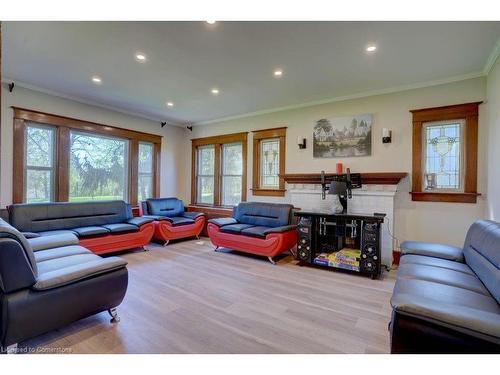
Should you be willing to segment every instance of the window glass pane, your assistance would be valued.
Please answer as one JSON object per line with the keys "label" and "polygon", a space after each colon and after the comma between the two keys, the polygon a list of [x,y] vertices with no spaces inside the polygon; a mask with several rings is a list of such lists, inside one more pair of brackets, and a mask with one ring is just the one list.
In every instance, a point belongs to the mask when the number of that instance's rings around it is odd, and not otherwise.
{"label": "window glass pane", "polygon": [[152,173],[153,167],[153,144],[149,143],[144,143],[140,142],[139,145],[139,153],[138,157],[139,165],[139,173]]}
{"label": "window glass pane", "polygon": [[33,203],[50,202],[52,199],[53,181],[52,170],[47,170],[27,169],[26,174],[26,203]]}
{"label": "window glass pane", "polygon": [[142,201],[153,197],[153,152],[154,146],[150,143],[143,143],[139,143],[138,166],[138,200]]}
{"label": "window glass pane", "polygon": [[204,177],[202,176],[198,176],[197,199],[197,203],[208,204],[214,204],[214,180],[213,176]]}
{"label": "window glass pane", "polygon": [[462,144],[463,120],[457,120],[453,121],[424,123],[424,165],[423,188],[426,190],[434,190],[438,189],[447,190],[463,190],[462,175]]}
{"label": "window glass pane", "polygon": [[122,139],[99,136],[89,135],[85,133],[71,132],[70,143],[70,182],[69,201],[105,200],[116,200],[127,199],[127,176],[128,172],[127,163],[128,141]]}
{"label": "window glass pane", "polygon": [[237,205],[241,200],[242,186],[242,176],[223,176],[222,180],[223,198],[222,205],[226,205],[231,206]]}
{"label": "window glass pane", "polygon": [[51,168],[53,164],[53,151],[54,129],[50,128],[32,126],[28,125],[26,132],[26,166],[49,167]]}
{"label": "window glass pane", "polygon": [[209,145],[207,146],[198,147],[197,167],[198,169],[197,203],[206,204],[214,204],[214,180],[215,158],[215,145]]}
{"label": "window glass pane", "polygon": [[234,143],[232,144],[223,144],[223,175],[242,175],[242,143]]}
{"label": "window glass pane", "polygon": [[268,188],[275,189],[279,188],[279,143],[280,145],[279,139],[267,139],[261,141],[261,150],[260,154],[261,158],[261,165],[260,188]]}
{"label": "window glass pane", "polygon": [[242,169],[243,165],[242,154],[242,143],[232,143],[230,144],[224,144],[222,150],[222,205],[236,205],[241,201],[242,187]]}

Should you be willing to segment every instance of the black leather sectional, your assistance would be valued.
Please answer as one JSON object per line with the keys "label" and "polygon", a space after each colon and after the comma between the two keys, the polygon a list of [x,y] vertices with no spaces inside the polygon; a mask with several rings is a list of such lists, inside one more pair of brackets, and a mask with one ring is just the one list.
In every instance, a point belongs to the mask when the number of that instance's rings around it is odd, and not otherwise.
{"label": "black leather sectional", "polygon": [[[4,351],[14,347],[20,342],[94,314],[107,310],[116,319],[116,308],[122,301],[126,293],[128,282],[128,274],[125,261],[116,257],[102,258],[80,245],[75,233],[68,232],[27,239],[16,229],[0,218],[0,345]],[[23,221],[23,217],[15,217],[18,223]]]}
{"label": "black leather sectional", "polygon": [[401,244],[402,255],[391,303],[393,310],[391,325],[391,353],[500,353],[500,223],[484,220],[475,223],[469,228],[463,248],[422,242],[408,241]]}

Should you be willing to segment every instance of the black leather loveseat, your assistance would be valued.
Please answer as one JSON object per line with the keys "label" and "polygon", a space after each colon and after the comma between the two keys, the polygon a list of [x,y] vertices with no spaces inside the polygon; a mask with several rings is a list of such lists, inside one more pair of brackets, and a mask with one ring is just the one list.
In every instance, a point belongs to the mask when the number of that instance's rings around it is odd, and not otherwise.
{"label": "black leather loveseat", "polygon": [[408,241],[401,244],[402,255],[391,302],[393,313],[390,325],[391,335],[391,352],[396,353],[500,353],[500,223],[484,220],[475,223],[469,228],[463,248],[412,241]]}
{"label": "black leather loveseat", "polygon": [[9,221],[12,225],[28,237],[47,236],[62,234],[72,234],[78,237],[81,245],[96,253],[100,254],[141,247],[149,243],[153,235],[154,227],[151,218],[133,217],[130,205],[123,201],[98,201],[96,202],[83,202],[79,203],[67,202],[28,204],[14,204],[8,207]]}
{"label": "black leather loveseat", "polygon": [[0,218],[0,346],[3,351],[12,351],[20,342],[94,314],[108,310],[114,319],[117,320],[116,308],[122,301],[126,293],[128,282],[128,274],[125,261],[116,257],[103,258],[78,245],[78,238],[72,233],[26,239],[20,232]]}

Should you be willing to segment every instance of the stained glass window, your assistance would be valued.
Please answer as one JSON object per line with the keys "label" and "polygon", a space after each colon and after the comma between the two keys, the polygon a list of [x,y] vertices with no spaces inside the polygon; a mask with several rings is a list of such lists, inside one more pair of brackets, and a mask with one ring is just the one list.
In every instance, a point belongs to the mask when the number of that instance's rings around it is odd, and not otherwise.
{"label": "stained glass window", "polygon": [[432,122],[424,123],[424,153],[424,166],[423,189],[427,191],[432,190],[440,190],[463,191],[463,136],[464,120],[447,120],[449,121]]}
{"label": "stained glass window", "polygon": [[279,151],[280,141],[278,137],[273,139],[265,139],[260,142],[261,150],[260,154],[261,158],[261,166],[260,170],[261,174],[260,179],[260,188],[275,189],[279,188]]}

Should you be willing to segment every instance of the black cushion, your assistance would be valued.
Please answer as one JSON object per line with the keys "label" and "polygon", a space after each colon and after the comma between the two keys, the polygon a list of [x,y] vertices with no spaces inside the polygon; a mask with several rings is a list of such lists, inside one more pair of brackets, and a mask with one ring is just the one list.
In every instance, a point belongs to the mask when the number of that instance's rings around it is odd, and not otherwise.
{"label": "black cushion", "polygon": [[231,224],[222,226],[220,229],[221,232],[235,234],[241,234],[241,231],[245,229],[247,229],[253,227],[253,225],[247,224],[243,224],[240,223],[236,224]]}
{"label": "black cushion", "polygon": [[123,201],[103,201],[99,202],[63,202],[28,204],[14,204],[8,207],[10,223],[20,231],[31,232],[38,232],[69,229],[81,227],[94,226],[98,226],[106,224],[120,223],[132,218],[132,214],[130,205]]}
{"label": "black cushion", "polygon": [[209,219],[208,222],[216,225],[219,227],[226,226],[224,225],[236,224],[238,223],[236,219],[232,218],[224,217],[219,218]]}
{"label": "black cushion", "polygon": [[152,219],[154,221],[160,221],[166,220],[170,219],[166,216],[154,215],[143,215],[145,216],[141,216],[145,218]]}
{"label": "black cushion", "polygon": [[119,233],[134,232],[139,231],[139,229],[136,225],[125,223],[118,223],[116,224],[112,224],[102,225],[106,228],[112,233]]}
{"label": "black cushion", "polygon": [[149,199],[145,202],[147,202],[148,210],[148,214],[153,215],[165,216],[172,217],[181,216],[184,212],[184,205],[182,201],[176,198],[159,198],[157,199]]}
{"label": "black cushion", "polygon": [[72,228],[72,230],[76,233],[78,237],[84,237],[102,235],[106,234],[110,232],[108,229],[101,226],[88,226],[86,227]]}
{"label": "black cushion", "polygon": [[148,217],[135,217],[133,218],[128,220],[127,223],[138,226],[139,227],[145,224],[152,222],[155,219]]}
{"label": "black cushion", "polygon": [[183,216],[194,220],[195,219],[202,216],[206,216],[206,214],[202,212],[185,212],[184,211]]}
{"label": "black cushion", "polygon": [[296,225],[287,225],[283,226],[277,227],[272,227],[267,230],[266,231],[265,233],[266,235],[272,233],[282,233],[295,230],[296,229]]}
{"label": "black cushion", "polygon": [[255,226],[242,230],[241,233],[243,235],[259,238],[266,238],[266,231],[270,229],[270,227],[264,226]]}
{"label": "black cushion", "polygon": [[30,239],[40,237],[40,234],[33,232],[22,232],[22,234],[26,237],[24,238]]}
{"label": "black cushion", "polygon": [[195,223],[193,219],[191,219],[183,217],[168,217],[165,219],[171,222],[173,226],[187,225]]}
{"label": "black cushion", "polygon": [[242,202],[233,209],[233,217],[240,223],[262,226],[277,227],[287,225],[290,223],[290,219],[293,206],[288,204],[276,204],[260,202]]}

